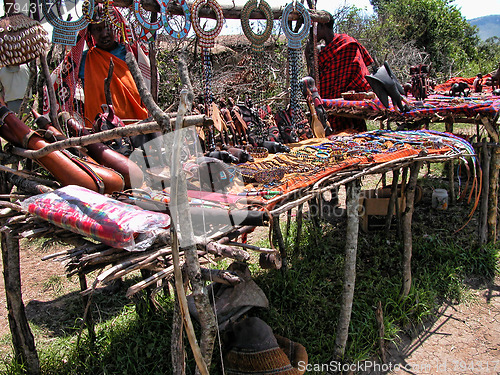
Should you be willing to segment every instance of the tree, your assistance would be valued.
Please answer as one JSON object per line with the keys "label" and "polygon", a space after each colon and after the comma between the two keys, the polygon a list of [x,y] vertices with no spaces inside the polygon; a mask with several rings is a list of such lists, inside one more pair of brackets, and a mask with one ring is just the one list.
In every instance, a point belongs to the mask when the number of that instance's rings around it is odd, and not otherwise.
{"label": "tree", "polygon": [[436,71],[451,75],[464,69],[471,62],[478,58],[477,49],[479,38],[476,27],[469,24],[451,0],[397,0],[387,1],[377,1],[377,14],[381,27],[382,35],[386,35],[390,43],[413,42],[416,48],[429,54],[433,66]]}

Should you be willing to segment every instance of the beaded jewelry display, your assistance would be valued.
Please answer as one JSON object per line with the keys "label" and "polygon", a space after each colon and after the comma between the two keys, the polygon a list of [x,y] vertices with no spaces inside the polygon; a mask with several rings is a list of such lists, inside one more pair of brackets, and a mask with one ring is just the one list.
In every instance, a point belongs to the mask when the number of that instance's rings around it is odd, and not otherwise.
{"label": "beaded jewelry display", "polygon": [[0,21],[0,65],[16,65],[28,62],[38,57],[47,50],[49,42],[47,31],[36,21],[20,13],[1,18]]}
{"label": "beaded jewelry display", "polygon": [[162,17],[163,25],[166,31],[169,36],[175,39],[184,39],[187,35],[191,28],[191,11],[188,4],[187,4],[186,0],[180,0],[179,3],[183,11],[184,19],[184,25],[179,31],[175,31],[170,25],[167,15],[168,11],[168,5],[171,0],[166,1],[162,0],[160,4]]}
{"label": "beaded jewelry display", "polygon": [[54,43],[71,46],[76,45],[78,31],[86,28],[89,24],[88,18],[92,19],[94,10],[94,0],[89,0],[89,5],[87,14],[74,21],[64,21],[55,14],[51,6],[47,5],[47,0],[42,0],[42,12],[47,20],[53,27],[52,42]]}
{"label": "beaded jewelry display", "polygon": [[[218,3],[214,0],[196,0],[192,5],[192,12],[191,16],[193,20],[192,24],[195,32],[199,40],[200,47],[207,48],[212,48],[215,44],[215,40],[216,38],[222,30],[224,18],[222,9]],[[212,9],[216,16],[216,23],[215,27],[211,29],[206,31],[201,25],[199,13],[203,6],[207,6]]]}
{"label": "beaded jewelry display", "polygon": [[[302,41],[308,37],[311,21],[309,11],[300,3],[290,3],[284,8],[282,16],[281,25],[288,42],[289,61],[290,81],[291,90],[290,97],[290,103],[292,111],[292,124],[296,131],[304,118],[299,102],[300,92],[299,73],[301,69],[301,65]],[[298,32],[294,32],[290,27],[288,20],[290,15],[293,11],[297,11],[303,19],[303,24],[301,28]]]}
{"label": "beaded jewelry display", "polygon": [[[140,5],[141,0],[134,0],[134,13],[138,22],[141,27],[141,31],[138,37],[148,42],[154,41],[156,32],[158,30],[164,25],[161,17],[155,22],[150,22],[145,20],[141,12],[141,3]],[[163,13],[163,8],[161,12]],[[162,6],[160,3],[160,7]]]}
{"label": "beaded jewelry display", "polygon": [[[270,5],[264,0],[249,0],[244,6],[241,12],[241,24],[244,34],[251,43],[252,49],[255,53],[264,50],[264,44],[269,38],[271,34],[273,26],[273,14]],[[262,33],[258,34],[253,31],[249,22],[251,12],[259,10],[264,14],[266,22],[266,27]]]}
{"label": "beaded jewelry display", "polygon": [[[222,29],[224,20],[222,8],[220,6],[215,0],[196,0],[192,5],[192,11],[191,15],[193,28],[198,38],[200,47],[202,47],[203,65],[203,72],[205,87],[205,106],[207,115],[211,116],[211,103],[213,102],[212,85],[212,66],[209,48],[212,48],[215,44],[215,39],[219,34]],[[207,6],[212,9],[216,16],[216,24],[214,28],[206,31],[201,25],[199,13],[203,6]],[[208,140],[209,149],[215,149],[215,140],[213,132],[213,126],[209,129]]]}

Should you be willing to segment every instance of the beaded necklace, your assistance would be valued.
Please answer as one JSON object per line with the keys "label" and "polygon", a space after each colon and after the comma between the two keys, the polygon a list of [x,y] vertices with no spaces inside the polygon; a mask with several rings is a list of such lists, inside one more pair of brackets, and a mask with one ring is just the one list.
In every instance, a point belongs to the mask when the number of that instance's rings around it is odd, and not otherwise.
{"label": "beaded necklace", "polygon": [[189,6],[185,0],[180,0],[179,3],[183,11],[183,15],[184,19],[183,22],[184,26],[178,31],[174,31],[170,25],[169,20],[167,16],[168,10],[168,6],[172,0],[162,0],[160,4],[163,25],[166,31],[169,36],[175,39],[184,39],[190,31],[191,25],[191,12]]}
{"label": "beaded necklace", "polygon": [[[308,10],[300,3],[293,2],[287,5],[283,11],[281,23],[283,31],[288,41],[289,64],[290,78],[290,103],[292,111],[292,124],[295,130],[304,126],[300,125],[304,117],[300,107],[299,98],[300,93],[299,74],[301,68],[302,46],[302,41],[308,37],[311,20]],[[301,29],[297,32],[291,30],[288,20],[292,11],[297,11],[301,16],[304,22]]]}
{"label": "beaded necklace", "polygon": [[[154,22],[150,22],[144,19],[141,10],[141,0],[134,0],[134,13],[136,18],[138,22],[141,27],[141,30],[139,36],[142,40],[149,42],[153,42],[155,39],[156,32],[163,26],[163,22],[161,18]],[[163,14],[163,8],[162,11]]]}
{"label": "beaded necklace", "polygon": [[[199,41],[199,44],[202,49],[203,67],[205,110],[207,115],[211,116],[211,103],[213,102],[212,85],[212,65],[211,61],[210,50],[215,44],[215,39],[219,34],[222,29],[224,20],[222,8],[220,6],[215,0],[197,0],[193,3],[191,16],[193,20],[192,24]],[[213,10],[216,16],[216,26],[209,30],[206,30],[202,27],[199,13],[203,6],[207,6]],[[213,125],[209,129],[209,138],[208,136],[209,149],[215,149],[215,138],[213,132]]]}
{"label": "beaded necklace", "polygon": [[[249,0],[244,6],[241,12],[241,24],[244,34],[251,43],[252,49],[255,52],[263,51],[265,42],[267,41],[271,34],[273,26],[273,15],[272,10],[268,3],[264,0]],[[266,22],[266,27],[262,33],[255,33],[251,28],[249,20],[251,12],[259,10],[264,14]]]}
{"label": "beaded necklace", "polygon": [[88,0],[89,4],[87,9],[87,13],[75,21],[64,21],[55,14],[52,7],[53,3],[51,1],[50,6],[47,3],[48,0],[42,0],[42,11],[49,24],[53,25],[52,42],[54,43],[71,46],[76,45],[77,39],[77,33],[88,26],[89,22],[88,18],[92,18],[94,11],[94,0]]}

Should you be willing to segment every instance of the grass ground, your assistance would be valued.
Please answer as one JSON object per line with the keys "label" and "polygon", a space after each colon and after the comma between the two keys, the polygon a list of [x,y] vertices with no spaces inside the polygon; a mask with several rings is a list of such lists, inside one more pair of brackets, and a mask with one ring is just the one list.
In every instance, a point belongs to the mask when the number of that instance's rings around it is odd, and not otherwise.
{"label": "grass ground", "polygon": [[[407,298],[400,297],[401,284],[402,241],[394,227],[389,232],[374,230],[367,233],[360,232],[358,247],[355,295],[349,337],[344,360],[350,362],[379,358],[378,335],[374,309],[380,301],[382,305],[387,342],[395,341],[401,333],[414,331],[435,313],[442,303],[458,303],[470,297],[466,281],[471,278],[484,283],[491,281],[498,272],[499,247],[478,245],[476,215],[461,232],[455,233],[466,220],[471,205],[459,202],[445,211],[432,211],[430,198],[433,188],[446,186],[441,165],[433,165],[431,171],[423,170],[419,182],[423,190],[423,198],[416,206],[413,221],[413,285]],[[61,309],[66,312],[50,324],[50,317],[30,321],[35,334],[43,374],[171,374],[170,339],[173,304],[172,295],[157,295],[155,308],[145,302],[145,297],[132,301],[124,297],[125,289],[135,280],[125,280],[125,287],[115,294],[98,293],[94,297],[94,318],[96,322],[96,339],[91,343],[81,323],[82,302],[74,292],[66,295],[60,286],[61,280],[54,275],[43,286],[54,291]],[[322,221],[319,226],[306,219],[298,251],[294,253],[295,226],[293,222],[286,240],[289,257],[288,270],[261,270],[255,260],[250,266],[253,277],[269,299],[269,309],[253,310],[250,314],[259,316],[269,324],[275,332],[303,344],[307,349],[310,363],[326,363],[332,359],[342,286],[344,254],[345,220]],[[21,374],[23,369],[4,353],[0,367],[1,372],[7,374]],[[216,348],[212,373],[221,373],[220,351]],[[188,351],[188,374],[194,373],[194,364]],[[228,262],[224,260],[219,267],[228,266]],[[2,342],[8,342],[10,338],[4,337]],[[261,245],[270,246],[262,239]]]}

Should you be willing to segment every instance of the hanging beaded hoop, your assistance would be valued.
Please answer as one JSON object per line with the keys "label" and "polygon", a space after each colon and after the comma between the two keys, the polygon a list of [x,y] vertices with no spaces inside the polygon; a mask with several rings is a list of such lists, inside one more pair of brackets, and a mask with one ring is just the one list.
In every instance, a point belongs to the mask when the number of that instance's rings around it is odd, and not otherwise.
{"label": "hanging beaded hoop", "polygon": [[[264,43],[267,41],[271,34],[273,26],[273,15],[272,10],[270,6],[266,1],[262,0],[259,1],[255,0],[249,0],[242,9],[241,14],[241,23],[243,31],[248,40],[252,43],[252,49],[255,51],[262,51]],[[256,10],[260,10],[264,14],[266,22],[266,27],[263,33],[259,34],[255,33],[252,29],[249,22],[251,13]]]}
{"label": "hanging beaded hoop", "polygon": [[[193,28],[196,34],[199,39],[199,44],[201,47],[210,48],[215,45],[215,39],[219,34],[222,30],[224,18],[222,9],[218,3],[214,0],[197,0],[193,3],[192,8]],[[211,8],[214,12],[216,16],[216,23],[215,27],[209,30],[205,31],[200,22],[199,12],[203,6],[207,6]]]}
{"label": "hanging beaded hoop", "polygon": [[[71,46],[76,45],[78,31],[82,30],[88,26],[89,22],[86,14],[74,21],[65,21],[54,14],[52,7],[48,7],[47,0],[42,0],[42,11],[46,19],[53,27],[52,43],[54,43]],[[94,0],[89,0],[88,17],[92,18],[94,10]]]}
{"label": "hanging beaded hoop", "polygon": [[134,11],[136,18],[138,22],[141,27],[141,32],[139,36],[142,39],[148,41],[153,41],[155,36],[156,31],[160,29],[164,25],[161,17],[155,22],[150,22],[145,20],[141,12],[141,6],[140,4],[141,0],[134,0]]}
{"label": "hanging beaded hoop", "polygon": [[168,9],[168,5],[171,0],[162,0],[160,4],[163,23],[163,25],[169,36],[176,39],[182,39],[186,37],[189,32],[191,28],[191,11],[188,4],[185,0],[180,0],[179,3],[181,5],[184,15],[184,27],[180,31],[176,31],[170,26],[169,21],[167,17]]}
{"label": "hanging beaded hoop", "polygon": [[[303,40],[308,37],[311,23],[310,15],[308,10],[300,3],[295,3],[297,4],[289,3],[283,11],[281,23],[283,31],[288,41],[288,47],[294,49],[300,49]],[[304,21],[302,27],[298,32],[294,32],[291,30],[288,22],[289,16],[294,10],[298,11],[302,17]]]}
{"label": "hanging beaded hoop", "polygon": [[[101,23],[105,21],[109,21],[109,18],[107,10],[109,6],[109,0],[104,0],[103,5],[104,9],[105,9],[104,13],[104,17],[100,17],[94,21],[93,17],[94,15],[90,13],[89,7],[90,9],[90,1],[88,0],[84,0],[83,4],[82,5],[82,11],[84,16],[90,24],[97,24]],[[94,10],[93,14],[95,12],[95,8]]]}

